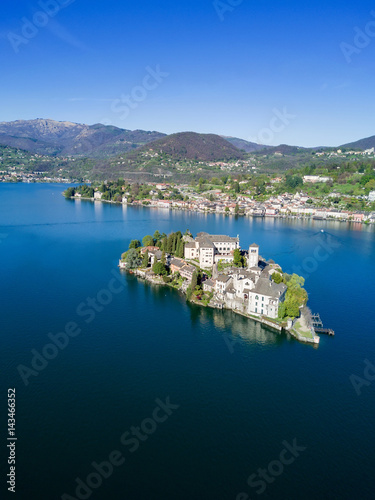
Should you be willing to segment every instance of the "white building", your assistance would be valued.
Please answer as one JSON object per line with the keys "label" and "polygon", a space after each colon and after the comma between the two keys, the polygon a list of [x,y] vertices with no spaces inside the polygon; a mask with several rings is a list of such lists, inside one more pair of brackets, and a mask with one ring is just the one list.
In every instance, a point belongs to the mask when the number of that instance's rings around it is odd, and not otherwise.
{"label": "white building", "polygon": [[370,202],[374,202],[375,200],[375,191],[371,191],[369,194],[369,197],[368,198]]}
{"label": "white building", "polygon": [[229,262],[233,261],[233,253],[235,249],[239,248],[239,237],[234,238],[232,237],[221,235],[211,235],[202,232],[198,234],[195,240],[186,244],[185,247],[185,253],[184,255],[186,259],[198,259],[200,267],[206,269],[210,269],[213,265],[221,260],[225,262]]}
{"label": "white building", "polygon": [[248,313],[261,316],[263,315],[272,318],[277,318],[280,303],[284,301],[287,288],[285,284],[278,284],[265,277],[260,277],[255,286],[250,292],[249,297],[249,306]]}
{"label": "white building", "polygon": [[97,192],[94,192],[94,199],[97,200],[101,200],[103,195],[103,193],[99,191],[95,191]]}
{"label": "white building", "polygon": [[[248,269],[231,267],[226,270],[226,274],[216,274],[214,269],[213,277],[211,281],[214,285],[214,298],[224,306],[236,310],[240,310],[256,316],[262,316],[277,319],[280,305],[285,299],[287,287],[284,283],[278,284],[271,280],[271,276],[279,266],[272,261],[266,262],[262,261],[259,256],[259,246],[254,243],[249,247],[248,262]],[[203,241],[203,251],[207,250],[207,254],[204,252],[198,256],[205,258],[208,254],[208,246]],[[202,249],[192,246],[190,250],[195,253]],[[215,260],[218,256],[214,253],[210,254]],[[216,249],[215,245],[211,242],[210,248]],[[217,244],[221,243],[215,237]]]}
{"label": "white building", "polygon": [[250,245],[249,249],[248,260],[248,268],[250,269],[258,266],[259,260],[259,247],[258,245],[254,243],[255,244]]}
{"label": "white building", "polygon": [[222,275],[219,275],[215,282],[215,291],[217,295],[221,298],[225,297],[224,296],[224,293],[229,287],[232,283],[232,277],[228,275]]}
{"label": "white building", "polygon": [[321,182],[326,183],[333,180],[332,179],[331,177],[315,176],[304,176],[303,178],[303,182],[306,183],[316,183]]}

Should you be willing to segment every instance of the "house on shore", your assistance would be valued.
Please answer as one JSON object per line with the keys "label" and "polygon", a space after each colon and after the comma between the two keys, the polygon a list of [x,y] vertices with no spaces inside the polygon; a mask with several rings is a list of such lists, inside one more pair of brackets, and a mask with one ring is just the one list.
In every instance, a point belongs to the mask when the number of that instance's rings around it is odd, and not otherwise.
{"label": "house on shore", "polygon": [[249,294],[249,305],[248,310],[249,314],[262,315],[272,318],[278,318],[278,313],[279,305],[285,300],[285,296],[287,289],[286,285],[282,283],[277,284],[268,277],[260,277],[254,287]]}

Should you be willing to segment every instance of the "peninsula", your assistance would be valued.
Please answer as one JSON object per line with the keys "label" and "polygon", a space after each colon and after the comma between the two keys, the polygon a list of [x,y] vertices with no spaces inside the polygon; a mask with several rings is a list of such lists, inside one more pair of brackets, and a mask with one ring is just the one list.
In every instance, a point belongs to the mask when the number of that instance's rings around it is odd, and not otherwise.
{"label": "peninsula", "polygon": [[320,339],[315,333],[311,312],[307,307],[308,295],[304,287],[304,278],[295,274],[291,275],[284,273],[281,266],[272,260],[266,260],[260,254],[260,247],[255,242],[246,250],[241,249],[239,236],[213,235],[203,232],[198,233],[195,238],[188,230],[183,235],[180,231],[167,235],[156,230],[153,236],[147,235],[141,240],[132,240],[127,251],[123,253],[119,262],[119,267],[152,283],[169,286],[179,290],[186,295],[187,300],[202,306],[220,309],[228,309],[280,331],[286,330],[300,341],[318,345]]}

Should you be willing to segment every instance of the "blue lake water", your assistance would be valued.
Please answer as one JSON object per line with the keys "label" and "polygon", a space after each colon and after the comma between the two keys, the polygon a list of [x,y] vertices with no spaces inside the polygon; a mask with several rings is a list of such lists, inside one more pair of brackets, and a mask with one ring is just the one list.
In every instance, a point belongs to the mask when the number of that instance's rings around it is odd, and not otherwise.
{"label": "blue lake water", "polygon": [[[373,227],[316,221],[310,222],[239,218],[64,200],[61,185],[0,184],[1,332],[0,356],[3,421],[2,457],[6,458],[7,387],[16,387],[16,433],[17,437],[16,498],[46,500],[65,498],[183,500],[305,499],[374,499],[375,435],[374,431],[375,373],[370,370],[364,379],[365,359],[375,364],[375,331],[374,324],[375,232]],[[179,293],[168,288],[155,288],[117,271],[118,256],[127,249],[130,240],[156,231],[189,230],[240,236],[241,247],[258,242],[261,255],[279,262],[285,271],[304,273],[312,311],[320,313],[325,325],[337,331],[334,338],[322,337],[319,348],[314,348],[227,311],[213,311],[189,305]],[[40,353],[50,341],[48,333],[57,334],[73,321],[81,331],[41,370],[28,375],[26,386],[19,373],[20,364],[30,368],[34,349]],[[116,450],[125,463],[114,467],[108,478],[93,475],[93,462],[102,463]],[[165,421],[155,424],[151,421],[157,400],[169,399],[176,407]],[[280,466],[279,459],[287,441],[291,446],[295,440],[302,449],[290,464]],[[120,438],[134,426],[142,427],[137,449],[133,452]],[[247,484],[249,476],[262,474],[259,469],[268,470],[265,488]],[[1,460],[1,499],[6,496],[6,460]],[[357,395],[350,375],[361,376],[366,383]],[[85,482],[90,473],[91,489],[76,491],[76,477]],[[86,301],[98,296],[106,304],[96,311]],[[116,293],[108,292],[109,282]]]}

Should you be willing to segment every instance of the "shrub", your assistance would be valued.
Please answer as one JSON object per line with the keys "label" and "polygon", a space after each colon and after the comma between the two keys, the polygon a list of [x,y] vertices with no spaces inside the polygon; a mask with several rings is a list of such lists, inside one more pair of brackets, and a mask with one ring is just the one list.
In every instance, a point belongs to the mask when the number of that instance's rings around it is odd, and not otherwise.
{"label": "shrub", "polygon": [[152,269],[155,274],[161,276],[167,276],[168,272],[166,266],[161,262],[157,262],[153,265]]}

